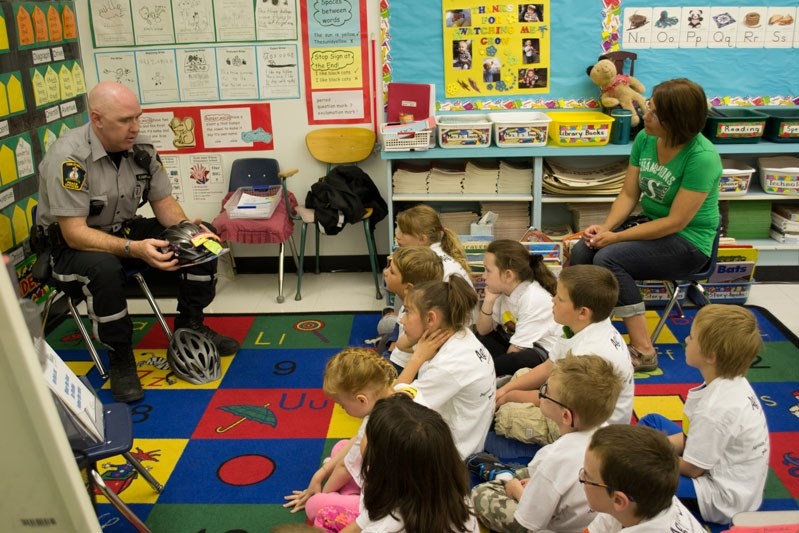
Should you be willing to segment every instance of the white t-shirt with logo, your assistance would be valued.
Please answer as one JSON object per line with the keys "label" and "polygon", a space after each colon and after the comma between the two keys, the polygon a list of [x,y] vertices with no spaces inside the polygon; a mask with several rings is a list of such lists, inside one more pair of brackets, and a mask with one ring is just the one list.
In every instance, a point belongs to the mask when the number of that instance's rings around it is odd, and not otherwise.
{"label": "white t-shirt with logo", "polygon": [[490,354],[469,329],[464,328],[451,336],[441,347],[436,355],[421,366],[417,379],[410,384],[419,391],[423,398],[419,402],[440,413],[452,431],[454,441],[462,458],[483,450],[488,431],[493,419],[496,391],[494,363]]}
{"label": "white t-shirt with logo", "polygon": [[550,358],[554,363],[563,358],[570,352],[574,355],[597,355],[609,361],[622,378],[622,389],[615,410],[607,422],[613,424],[629,424],[633,413],[634,382],[633,375],[633,368],[628,349],[624,340],[609,318],[600,322],[592,323],[569,339],[562,337],[549,353]]}
{"label": "white t-shirt with logo", "polygon": [[582,533],[585,527],[592,522],[596,515],[589,507],[583,488],[578,479],[579,470],[594,430],[565,433],[554,442],[540,449],[528,466],[530,479],[525,487],[514,515],[516,522],[531,531],[552,531],[566,533]]}
{"label": "white t-shirt with logo", "polygon": [[706,470],[706,474],[693,479],[702,516],[706,520],[719,523],[729,523],[736,512],[756,511],[761,505],[767,476],[770,445],[766,419],[757,395],[745,377],[731,379],[719,378],[688,391],[684,409],[683,431],[687,434],[683,458],[686,462]]}
{"label": "white t-shirt with logo", "polygon": [[554,347],[562,333],[561,328],[554,320],[552,310],[552,295],[536,281],[524,281],[517,286],[509,296],[501,294],[494,303],[492,311],[492,321],[502,326],[512,321],[515,329],[510,339],[510,343],[521,348],[531,348],[537,343],[548,352]]}
{"label": "white t-shirt with logo", "polygon": [[704,527],[679,500],[675,495],[670,506],[654,517],[623,529],[622,524],[612,515],[599,512],[597,518],[593,520],[587,529],[588,533],[644,533],[705,533]]}

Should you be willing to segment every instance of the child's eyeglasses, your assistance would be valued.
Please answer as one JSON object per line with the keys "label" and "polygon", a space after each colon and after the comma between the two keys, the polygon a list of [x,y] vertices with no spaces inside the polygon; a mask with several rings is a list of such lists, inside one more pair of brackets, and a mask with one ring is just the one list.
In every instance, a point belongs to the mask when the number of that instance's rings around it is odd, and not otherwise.
{"label": "child's eyeglasses", "polygon": [[571,423],[571,427],[574,428],[574,415],[572,410],[568,406],[563,403],[558,401],[547,395],[548,387],[548,383],[544,382],[539,389],[539,398],[547,400],[567,410],[571,413],[572,422]]}
{"label": "child's eyeglasses", "polygon": [[[609,486],[609,485],[589,480],[586,477],[584,468],[580,468],[578,475],[578,481],[582,484],[590,485],[593,486],[607,489],[608,491],[617,492]],[[631,497],[625,493],[625,494],[630,502],[635,502],[635,500]]]}
{"label": "child's eyeglasses", "polygon": [[585,472],[584,468],[580,468],[578,475],[578,480],[581,484],[585,484],[597,487],[609,489],[610,487],[605,484],[596,482],[589,480],[585,477]]}

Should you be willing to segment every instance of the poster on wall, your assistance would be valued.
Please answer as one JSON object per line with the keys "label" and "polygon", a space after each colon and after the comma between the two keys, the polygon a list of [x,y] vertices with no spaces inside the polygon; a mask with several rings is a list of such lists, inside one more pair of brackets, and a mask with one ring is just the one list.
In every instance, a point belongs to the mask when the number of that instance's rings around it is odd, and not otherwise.
{"label": "poster on wall", "polygon": [[549,0],[543,0],[533,3],[490,3],[483,0],[442,0],[443,45],[445,89],[446,97],[480,97],[495,95],[548,93],[550,89],[550,49],[549,32],[551,16]]}
{"label": "poster on wall", "polygon": [[269,103],[236,105],[193,107],[150,108],[143,110],[140,125],[142,133],[149,137],[159,152],[164,153],[183,154],[213,151],[274,150],[271,122],[271,113]]}
{"label": "poster on wall", "polygon": [[342,123],[358,123],[371,122],[369,63],[369,50],[367,38],[366,1],[341,0],[307,1],[301,2],[303,36],[305,85],[309,124]]}

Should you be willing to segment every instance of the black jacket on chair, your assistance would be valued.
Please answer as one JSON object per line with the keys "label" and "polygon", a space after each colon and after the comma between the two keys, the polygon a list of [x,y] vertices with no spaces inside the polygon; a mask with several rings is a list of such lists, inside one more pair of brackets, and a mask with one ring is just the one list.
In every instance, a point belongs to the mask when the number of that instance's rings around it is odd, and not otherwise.
{"label": "black jacket on chair", "polygon": [[370,177],[358,167],[353,165],[346,165],[333,168],[328,174],[312,186],[306,197],[305,206],[315,210],[316,221],[321,231],[329,235],[334,235],[340,232],[346,223],[355,223],[362,220],[366,212],[366,208],[371,208],[373,212],[369,220],[371,229],[374,230],[376,223],[386,217],[388,212],[387,205]]}

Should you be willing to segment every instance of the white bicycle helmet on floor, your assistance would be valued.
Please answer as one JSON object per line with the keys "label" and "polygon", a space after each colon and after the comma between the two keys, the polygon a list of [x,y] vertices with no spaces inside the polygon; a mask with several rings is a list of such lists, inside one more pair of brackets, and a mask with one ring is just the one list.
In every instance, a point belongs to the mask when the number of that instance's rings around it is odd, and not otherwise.
{"label": "white bicycle helmet on floor", "polygon": [[170,367],[176,376],[186,381],[197,385],[201,385],[219,379],[221,372],[220,357],[217,349],[213,342],[204,335],[196,331],[185,328],[179,328],[174,333],[167,352],[167,359]]}

